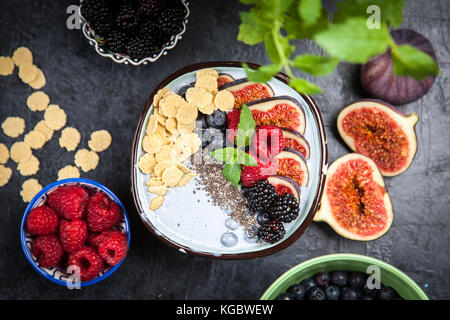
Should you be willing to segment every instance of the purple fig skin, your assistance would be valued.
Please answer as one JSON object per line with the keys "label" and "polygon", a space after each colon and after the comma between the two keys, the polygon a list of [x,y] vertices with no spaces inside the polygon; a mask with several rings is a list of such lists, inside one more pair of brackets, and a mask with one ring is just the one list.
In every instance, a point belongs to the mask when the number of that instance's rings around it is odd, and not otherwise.
{"label": "purple fig skin", "polygon": [[234,76],[233,78],[230,74],[224,73],[219,73],[219,78],[226,78],[230,80],[231,80],[232,83],[235,79],[234,78]]}
{"label": "purple fig skin", "polygon": [[[238,79],[231,82],[225,84],[220,87],[219,86],[219,90],[229,89],[233,87],[233,86],[240,85],[246,82],[248,82],[248,84],[252,84],[254,83],[247,80],[249,79],[245,78],[241,78],[243,79]],[[274,92],[270,85],[266,83],[260,83],[262,84],[266,87],[271,95],[272,97],[274,94]]]}
{"label": "purple fig skin", "polygon": [[[306,186],[309,182],[309,170],[307,165],[306,160],[301,154],[301,153],[293,149],[289,148],[283,148],[282,152],[289,152],[294,154],[300,158],[303,162],[305,166],[305,174],[306,180],[307,182],[303,185]],[[279,159],[279,155],[278,154],[275,158]]]}
{"label": "purple fig skin", "polygon": [[[416,80],[412,77],[408,77],[398,76],[393,73],[393,63],[389,49],[388,51],[373,58],[361,67],[361,83],[363,88],[369,95],[389,102],[395,105],[403,104],[417,100],[426,94],[433,85],[436,76],[429,76],[420,81]],[[399,29],[391,32],[392,37],[398,45],[404,44],[408,44],[430,55],[436,62],[436,57],[435,52],[429,40],[422,35],[412,30],[406,29]]]}
{"label": "purple fig skin", "polygon": [[281,128],[282,132],[288,132],[300,138],[302,146],[307,150],[307,153],[308,157],[304,157],[305,159],[309,159],[310,153],[310,147],[309,143],[303,135],[293,130],[292,130],[285,128]]}
{"label": "purple fig skin", "polygon": [[301,187],[293,180],[287,177],[276,175],[268,178],[267,179],[268,182],[275,187],[274,183],[276,184],[275,180],[277,179],[282,180],[288,184],[291,191],[298,202],[300,201]]}

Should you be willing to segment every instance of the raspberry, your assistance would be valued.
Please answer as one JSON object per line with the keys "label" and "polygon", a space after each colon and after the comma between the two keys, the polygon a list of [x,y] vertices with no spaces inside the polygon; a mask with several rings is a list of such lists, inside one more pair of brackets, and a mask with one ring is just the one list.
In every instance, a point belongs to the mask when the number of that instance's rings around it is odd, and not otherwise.
{"label": "raspberry", "polygon": [[88,236],[87,226],[85,221],[77,219],[72,221],[62,220],[60,224],[59,232],[59,236],[62,244],[63,249],[68,252],[72,252],[82,248]]}
{"label": "raspberry", "polygon": [[73,186],[63,186],[58,188],[49,194],[47,204],[52,208],[62,217],[69,220],[76,219],[80,219],[83,217],[84,211],[89,195],[88,191],[83,188],[79,186],[71,185]]}
{"label": "raspberry", "polygon": [[91,233],[88,237],[87,241],[89,245],[96,249],[98,249],[98,247],[106,238],[111,231],[104,231],[100,233]]}
{"label": "raspberry", "polygon": [[33,235],[46,235],[54,233],[58,225],[58,219],[59,221],[58,214],[48,206],[44,205],[39,207],[32,209],[27,218],[26,225],[27,231]]}
{"label": "raspberry", "polygon": [[238,124],[240,120],[240,115],[241,111],[239,110],[234,110],[228,113],[227,114],[227,121],[228,127],[227,134],[227,138],[230,142],[234,144],[237,131]]}
{"label": "raspberry", "polygon": [[33,243],[32,249],[32,253],[42,267],[49,268],[53,267],[57,265],[63,255],[63,249],[59,240],[55,235],[44,235],[36,238]]}
{"label": "raspberry", "polygon": [[264,162],[263,160],[256,158],[258,162],[258,166],[242,166],[242,170],[240,180],[243,185],[247,187],[252,187],[255,183],[257,181],[268,178],[270,176],[276,173],[277,169],[277,161],[272,161]]}
{"label": "raspberry", "polygon": [[124,259],[127,253],[128,249],[128,245],[126,236],[122,232],[118,231],[111,231],[103,240],[100,244],[98,248],[98,253],[108,264],[113,266],[117,264]]}
{"label": "raspberry", "polygon": [[[83,247],[76,251],[69,254],[68,261],[68,266],[78,266],[80,269],[80,277],[82,281],[87,281],[92,279],[96,277],[100,271],[102,271],[104,265],[103,261],[99,255],[95,251],[95,250],[89,247]],[[72,272],[75,273],[75,270]]]}
{"label": "raspberry", "polygon": [[113,226],[121,219],[122,213],[120,207],[112,200],[104,194],[100,192],[98,192],[91,197],[88,202],[86,207],[87,211],[87,225],[89,230],[93,232],[101,232],[109,229]]}
{"label": "raspberry", "polygon": [[283,134],[280,128],[276,126],[268,125],[262,125],[257,128],[253,137],[252,142],[252,148],[254,152],[257,156],[265,159],[269,159],[274,157],[280,153],[283,149],[285,145]]}

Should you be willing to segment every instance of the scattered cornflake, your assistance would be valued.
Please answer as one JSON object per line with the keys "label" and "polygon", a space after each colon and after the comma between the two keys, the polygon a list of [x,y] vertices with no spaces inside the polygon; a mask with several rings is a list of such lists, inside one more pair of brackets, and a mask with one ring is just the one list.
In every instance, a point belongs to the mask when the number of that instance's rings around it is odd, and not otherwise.
{"label": "scattered cornflake", "polygon": [[23,62],[19,67],[19,71],[18,75],[21,80],[25,83],[28,84],[32,82],[36,79],[37,79],[39,72],[39,70],[36,66],[29,62]]}
{"label": "scattered cornflake", "polygon": [[29,83],[29,86],[36,90],[42,89],[46,84],[46,78],[42,70],[38,68],[38,74],[36,78],[36,79]]}
{"label": "scattered cornflake", "polygon": [[169,95],[165,98],[162,99],[159,104],[161,113],[166,117],[176,117],[178,110],[185,102],[185,101],[182,97],[177,94],[173,94]]}
{"label": "scattered cornflake", "polygon": [[200,108],[204,107],[213,103],[213,94],[209,92],[205,89],[203,88],[195,87],[193,88],[189,88],[186,93],[186,100],[194,105],[200,109]]}
{"label": "scattered cornflake", "polygon": [[108,149],[112,142],[112,137],[110,133],[106,130],[97,130],[92,133],[91,136],[90,140],[88,142],[90,149],[96,152],[101,152],[107,149]]}
{"label": "scattered cornflake", "polygon": [[41,91],[36,91],[31,94],[27,99],[27,104],[28,108],[32,111],[43,111],[47,108],[50,101],[49,97],[45,92]]}
{"label": "scattered cornflake", "polygon": [[47,141],[51,140],[54,130],[48,127],[44,120],[41,120],[35,125],[34,130],[38,131],[42,133],[46,136]]}
{"label": "scattered cornflake", "polygon": [[161,162],[165,160],[175,160],[176,153],[175,152],[173,145],[169,145],[171,144],[162,146],[160,150],[155,154],[155,158],[157,163]]}
{"label": "scattered cornflake", "polygon": [[12,74],[14,70],[14,65],[13,60],[9,57],[0,56],[0,76],[7,76]]}
{"label": "scattered cornflake", "polygon": [[172,135],[176,134],[177,130],[177,122],[175,118],[168,118],[166,122],[166,126],[165,126],[167,131],[169,131]]}
{"label": "scattered cornflake", "polygon": [[44,120],[46,125],[50,128],[54,130],[59,130],[63,128],[66,124],[67,118],[67,116],[64,110],[57,105],[53,104],[52,104],[50,105],[49,105],[44,114]]}
{"label": "scattered cornflake", "polygon": [[28,176],[36,174],[39,170],[40,163],[38,159],[33,155],[32,155],[26,160],[22,161],[18,163],[17,169],[22,176]]}
{"label": "scattered cornflake", "polygon": [[183,176],[183,172],[179,169],[177,167],[173,166],[174,167],[169,167],[164,170],[162,174],[162,180],[167,187],[174,187],[178,185]]}
{"label": "scattered cornflake", "polygon": [[159,208],[163,204],[164,200],[164,196],[158,196],[154,198],[153,198],[150,203],[150,209],[153,211]]}
{"label": "scattered cornflake", "polygon": [[166,186],[162,185],[163,186],[149,186],[148,188],[148,192],[159,196],[163,196],[167,194],[167,190]]}
{"label": "scattered cornflake", "polygon": [[5,167],[4,165],[0,165],[0,187],[2,187],[6,185],[9,181],[12,175],[12,169],[8,168],[10,167]]}
{"label": "scattered cornflake", "polygon": [[211,92],[216,92],[218,88],[217,79],[218,78],[211,75],[204,75],[199,77],[197,74],[197,80],[194,87],[203,88]]}
{"label": "scattered cornflake", "polygon": [[191,171],[188,167],[181,163],[178,163],[177,166],[182,172],[186,174],[190,174],[191,172]]}
{"label": "scattered cornflake", "polygon": [[76,152],[75,157],[75,165],[80,168],[85,172],[87,172],[96,168],[98,164],[99,160],[99,156],[94,152],[87,149],[81,149]]}
{"label": "scattered cornflake", "polygon": [[206,69],[202,69],[196,72],[196,76],[197,80],[202,77],[205,76],[212,76],[216,78],[218,77],[218,72],[212,68],[204,68]]}
{"label": "scattered cornflake", "polygon": [[221,90],[223,91],[219,91],[217,95],[215,96],[214,101],[215,106],[220,110],[226,112],[232,110],[234,106],[235,100],[234,96],[231,92],[226,90]]}
{"label": "scattered cornflake", "polygon": [[145,152],[150,153],[155,153],[159,151],[162,145],[162,140],[160,136],[156,134],[151,134],[153,135],[148,135],[143,138],[142,147]]}
{"label": "scattered cornflake", "polygon": [[164,126],[166,122],[166,118],[162,115],[160,113],[158,109],[154,109],[154,111],[153,115],[155,116],[158,123]]}
{"label": "scattered cornflake", "polygon": [[71,178],[78,178],[80,177],[80,173],[78,168],[76,166],[68,165],[58,171],[58,180],[61,180]]}
{"label": "scattered cornflake", "polygon": [[11,159],[17,163],[19,163],[26,160],[30,158],[32,154],[32,151],[30,146],[24,142],[15,142],[11,147],[10,153]]}
{"label": "scattered cornflake", "polygon": [[141,156],[141,157],[138,164],[139,168],[144,174],[148,174],[152,173],[154,168],[157,163],[153,154],[148,153]]}
{"label": "scattered cornflake", "polygon": [[47,140],[46,136],[42,133],[38,131],[34,130],[32,130],[26,134],[24,138],[24,142],[29,145],[32,149],[39,149],[43,147]]}
{"label": "scattered cornflake", "polygon": [[8,117],[2,124],[2,128],[4,133],[8,136],[12,138],[16,138],[21,135],[22,135],[25,130],[25,122],[23,118],[17,117]]}
{"label": "scattered cornflake", "polygon": [[195,129],[195,121],[192,122],[187,124],[178,123],[177,129],[179,132],[181,134],[193,132]]}
{"label": "scattered cornflake", "polygon": [[26,203],[30,202],[37,193],[42,190],[42,186],[38,181],[37,179],[32,178],[27,180],[22,184],[22,189],[20,193],[24,202]]}
{"label": "scattered cornflake", "polygon": [[183,187],[188,184],[191,179],[197,176],[197,174],[193,173],[188,173],[190,174],[186,174],[179,182],[177,186],[179,187]]}
{"label": "scattered cornflake", "polygon": [[155,132],[158,126],[158,120],[156,115],[154,114],[152,114],[149,119],[148,122],[146,129],[146,134],[149,135]]}
{"label": "scattered cornflake", "polygon": [[214,103],[209,103],[211,104],[200,106],[198,106],[199,111],[204,114],[209,115],[215,112],[214,111],[218,110],[217,109]]}
{"label": "scattered cornflake", "polygon": [[62,130],[61,135],[59,139],[59,144],[61,148],[65,148],[68,151],[74,151],[78,146],[81,140],[81,135],[79,131],[75,128],[71,127],[67,127]]}
{"label": "scattered cornflake", "polygon": [[154,177],[150,178],[146,183],[146,186],[150,187],[153,186],[160,186],[164,185],[164,184],[160,178],[158,177]]}
{"label": "scattered cornflake", "polygon": [[161,99],[168,91],[169,93],[169,88],[167,87],[163,87],[165,88],[160,89],[156,94],[153,99],[153,103],[154,107],[158,107]]}
{"label": "scattered cornflake", "polygon": [[175,162],[172,160],[163,160],[155,165],[154,170],[154,172],[155,176],[160,177],[162,176],[164,170],[167,168],[175,166]]}
{"label": "scattered cornflake", "polygon": [[32,64],[33,62],[33,57],[32,53],[29,48],[23,47],[19,47],[14,51],[13,56],[12,58],[16,66],[20,67],[23,63],[27,63]]}
{"label": "scattered cornflake", "polygon": [[178,123],[185,124],[189,124],[195,121],[198,115],[198,109],[193,104],[189,103],[184,103],[179,109],[176,116],[176,121],[177,119]]}
{"label": "scattered cornflake", "polygon": [[0,164],[5,164],[8,160],[10,156],[10,153],[6,145],[2,143],[0,143]]}

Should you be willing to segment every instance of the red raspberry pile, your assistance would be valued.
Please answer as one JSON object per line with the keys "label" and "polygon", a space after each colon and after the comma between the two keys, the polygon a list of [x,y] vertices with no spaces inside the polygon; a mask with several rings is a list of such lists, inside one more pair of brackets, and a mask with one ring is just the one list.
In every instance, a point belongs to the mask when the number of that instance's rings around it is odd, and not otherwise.
{"label": "red raspberry pile", "polygon": [[115,228],[124,215],[118,205],[102,192],[98,192],[90,195],[88,191],[80,186],[62,186],[50,193],[46,204],[35,208],[29,213],[26,223],[26,229],[28,233],[35,237],[32,247],[32,253],[42,267],[49,268],[57,266],[65,270],[70,266],[78,266],[80,270],[81,281],[87,281],[95,278],[106,265],[114,266],[124,259],[128,250],[127,236]]}

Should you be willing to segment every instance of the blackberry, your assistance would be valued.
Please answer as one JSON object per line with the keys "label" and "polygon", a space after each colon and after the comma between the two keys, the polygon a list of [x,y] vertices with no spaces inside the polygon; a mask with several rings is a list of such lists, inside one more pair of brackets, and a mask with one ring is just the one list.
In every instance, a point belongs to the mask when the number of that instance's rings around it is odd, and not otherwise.
{"label": "blackberry", "polygon": [[265,180],[260,180],[255,183],[253,187],[246,187],[242,189],[244,197],[247,199],[247,206],[251,213],[263,213],[269,211],[274,200],[276,199],[277,195],[275,188]]}
{"label": "blackberry", "polygon": [[138,26],[139,22],[139,18],[137,12],[136,6],[134,2],[135,1],[122,1],[119,6],[116,21],[117,26],[123,30],[130,31],[134,28]]}
{"label": "blackberry", "polygon": [[151,16],[155,16],[158,12],[161,6],[161,4],[156,0],[140,0],[139,3],[139,13],[145,15]]}
{"label": "blackberry", "polygon": [[296,219],[299,213],[299,204],[291,193],[286,193],[276,198],[273,202],[270,213],[271,217],[280,219],[280,221],[288,223]]}
{"label": "blackberry", "polygon": [[274,219],[265,223],[259,228],[258,233],[258,237],[266,242],[270,243],[274,243],[282,239],[285,234],[285,230],[283,225],[278,219]]}
{"label": "blackberry", "polygon": [[106,2],[102,0],[96,1],[90,0],[86,0],[81,7],[81,12],[83,16],[89,23],[93,29],[96,35],[105,37],[110,33],[113,28],[113,25],[111,17],[111,12]]}
{"label": "blackberry", "polygon": [[107,45],[112,52],[117,53],[126,53],[127,38],[126,34],[118,30],[113,30],[109,35],[106,40],[107,40]]}
{"label": "blackberry", "polygon": [[138,59],[136,60],[142,59],[151,55],[152,54],[151,50],[142,40],[137,37],[132,37],[128,42],[126,46],[126,53],[133,59]]}
{"label": "blackberry", "polygon": [[162,33],[170,37],[172,35],[179,33],[182,29],[182,21],[184,17],[184,12],[183,8],[172,7],[165,11],[161,11],[158,17],[158,24]]}
{"label": "blackberry", "polygon": [[146,43],[150,46],[152,47],[155,52],[160,50],[164,44],[164,40],[160,34],[158,26],[152,21],[147,21],[141,26],[140,31],[140,38]]}

